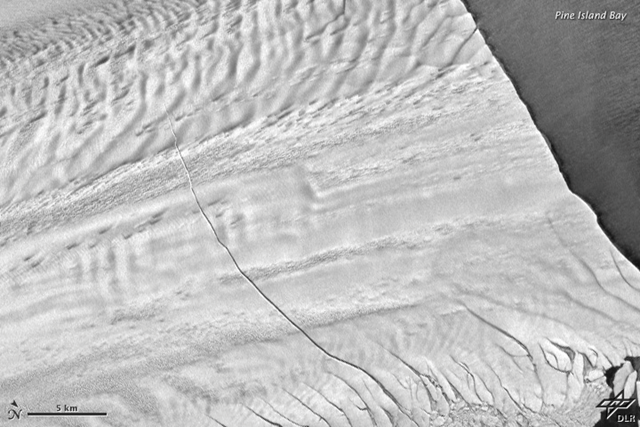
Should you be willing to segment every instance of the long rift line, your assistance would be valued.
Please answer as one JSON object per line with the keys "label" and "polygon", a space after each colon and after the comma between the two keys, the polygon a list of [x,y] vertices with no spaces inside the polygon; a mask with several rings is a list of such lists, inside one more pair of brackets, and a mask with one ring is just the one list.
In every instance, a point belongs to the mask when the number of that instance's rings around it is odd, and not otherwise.
{"label": "long rift line", "polygon": [[[375,382],[381,389],[385,395],[391,399],[397,406],[402,411],[407,415],[404,409],[395,398],[380,381],[362,367],[341,358],[329,352],[317,342],[300,326],[292,319],[276,304],[269,298],[243,270],[239,265],[232,253],[226,244],[222,242],[212,222],[204,211],[195,191],[192,179],[184,158],[178,144],[178,140],[168,111],[165,104],[163,105],[174,139],[174,146],[179,156],[188,179],[190,190],[201,214],[207,223],[210,229],[213,233],[218,243],[226,252],[240,274],[268,304],[272,307],[309,341],[312,344],[328,358],[357,370],[365,375]],[[407,417],[412,421],[411,417]]]}
{"label": "long rift line", "polygon": [[317,347],[326,354],[329,354],[318,344],[298,325],[281,309],[270,299],[242,269],[237,262],[234,256],[228,247],[220,238],[214,225],[204,211],[195,191],[191,175],[181,151],[178,146],[178,140],[174,130],[172,121],[165,104],[163,105],[169,122],[172,134],[174,138],[174,146],[179,155],[182,164],[188,179],[190,190],[201,214],[207,223],[210,229],[213,233],[218,243],[227,253],[237,270],[250,285],[259,293],[261,297],[283,316],[288,322],[304,335]]}

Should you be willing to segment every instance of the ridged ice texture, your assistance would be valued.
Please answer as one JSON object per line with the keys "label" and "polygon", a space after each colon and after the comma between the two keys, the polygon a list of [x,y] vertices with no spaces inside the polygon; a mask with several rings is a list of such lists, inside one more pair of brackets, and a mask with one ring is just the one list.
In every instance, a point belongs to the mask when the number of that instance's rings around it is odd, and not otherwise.
{"label": "ridged ice texture", "polygon": [[153,156],[171,146],[161,105],[164,101],[178,123],[177,136],[191,146],[217,135],[270,117],[272,121],[313,101],[336,99],[364,93],[381,84],[393,85],[431,65],[437,67],[470,61],[486,61],[490,56],[471,18],[461,5],[409,2],[400,6],[392,2],[349,1],[344,14],[341,3],[264,1],[222,3],[134,2],[104,6],[100,13],[52,19],[35,29],[8,31],[0,36],[0,128],[0,156],[7,161],[0,174],[0,203],[17,202],[70,185],[80,187],[109,172]]}
{"label": "ridged ice texture", "polygon": [[[104,11],[65,16],[2,36],[2,141],[0,257],[0,390],[29,410],[54,410],[57,403],[110,412],[108,418],[75,420],[54,419],[47,425],[404,426],[475,425],[587,425],[597,417],[595,405],[604,394],[602,371],[639,352],[640,274],[608,243],[587,206],[569,192],[546,145],[509,82],[490,55],[470,16],[458,2],[347,2],[344,12],[341,3],[260,1],[236,3],[134,2],[104,6]],[[359,367],[360,371],[324,355],[249,287],[214,237],[189,190],[186,171],[174,146],[177,140],[202,208],[241,267],[269,297],[329,353]]]}

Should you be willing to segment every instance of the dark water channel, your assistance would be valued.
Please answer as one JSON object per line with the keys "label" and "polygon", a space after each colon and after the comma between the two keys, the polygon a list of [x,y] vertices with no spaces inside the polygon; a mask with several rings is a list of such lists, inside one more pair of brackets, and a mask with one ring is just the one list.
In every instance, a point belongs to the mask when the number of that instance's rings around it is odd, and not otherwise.
{"label": "dark water channel", "polygon": [[640,268],[640,2],[628,0],[622,1],[583,0],[579,1],[555,0],[463,0],[474,17],[485,39],[514,84],[521,98],[527,106],[538,128],[546,138],[570,189],[588,203],[597,215],[601,227],[617,247],[635,266]]}

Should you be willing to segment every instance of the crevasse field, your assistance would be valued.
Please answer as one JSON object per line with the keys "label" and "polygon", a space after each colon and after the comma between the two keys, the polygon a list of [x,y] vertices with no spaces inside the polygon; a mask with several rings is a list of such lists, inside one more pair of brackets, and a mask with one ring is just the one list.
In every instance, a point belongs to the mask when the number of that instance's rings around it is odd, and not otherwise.
{"label": "crevasse field", "polygon": [[[569,191],[549,148],[460,0],[297,0],[187,1],[167,0],[24,4],[11,0],[0,5],[12,14],[0,19],[0,394],[6,405],[15,400],[23,410],[18,426],[593,426],[601,416],[597,404],[610,393],[603,372],[640,352],[640,274],[606,239],[589,207]],[[109,412],[107,417],[28,418],[26,412],[56,411],[57,405],[71,405],[84,412]]]}

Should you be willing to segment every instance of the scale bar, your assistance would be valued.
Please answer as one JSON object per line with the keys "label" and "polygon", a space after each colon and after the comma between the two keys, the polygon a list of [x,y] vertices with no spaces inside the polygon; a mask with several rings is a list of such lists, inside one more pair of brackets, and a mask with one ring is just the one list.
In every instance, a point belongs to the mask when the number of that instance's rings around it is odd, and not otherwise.
{"label": "scale bar", "polygon": [[106,417],[108,413],[104,412],[28,412],[27,415],[34,417],[72,417],[76,416],[89,417]]}

